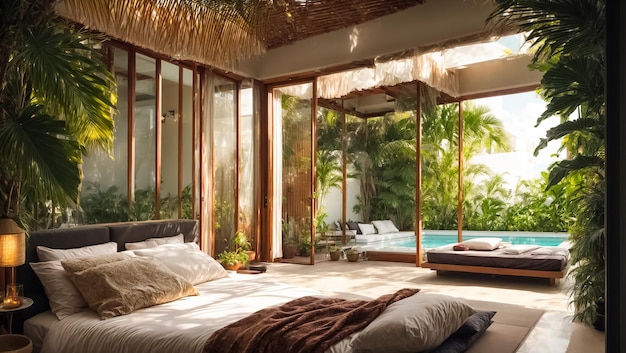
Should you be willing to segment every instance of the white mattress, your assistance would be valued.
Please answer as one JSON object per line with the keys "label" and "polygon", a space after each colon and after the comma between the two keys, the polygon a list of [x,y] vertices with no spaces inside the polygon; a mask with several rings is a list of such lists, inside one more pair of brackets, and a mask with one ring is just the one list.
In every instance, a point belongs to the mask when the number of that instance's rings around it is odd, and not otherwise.
{"label": "white mattress", "polygon": [[358,234],[356,236],[356,244],[367,244],[369,243],[396,239],[409,237],[415,235],[415,231],[401,231],[399,232],[387,233],[377,234],[379,233],[373,234],[366,234],[368,235]]}
{"label": "white mattress", "polygon": [[[216,330],[265,307],[281,304],[305,295],[324,296],[319,292],[311,289],[294,287],[266,279],[259,275],[231,275],[230,277],[197,285],[200,295],[183,298],[173,302],[138,310],[130,314],[101,321],[93,311],[86,310],[61,320],[50,320],[50,313],[40,314],[26,321],[25,328],[32,339],[41,343],[40,353],[126,353],[156,353],[201,352],[206,339]],[[349,352],[348,344],[350,336],[328,351],[330,353]]]}

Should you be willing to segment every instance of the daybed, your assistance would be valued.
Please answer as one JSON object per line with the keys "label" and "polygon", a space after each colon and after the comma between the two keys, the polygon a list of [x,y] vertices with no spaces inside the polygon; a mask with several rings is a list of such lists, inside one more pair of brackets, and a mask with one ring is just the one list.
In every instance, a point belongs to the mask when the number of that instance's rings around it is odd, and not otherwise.
{"label": "daybed", "polygon": [[455,250],[455,246],[466,242],[448,245],[428,250],[426,254],[427,262],[422,263],[422,267],[439,271],[465,272],[529,277],[548,278],[550,284],[554,285],[557,279],[563,278],[566,274],[569,257],[569,252],[567,248],[559,247],[521,246],[504,246],[494,243],[489,247],[476,249],[468,248]]}
{"label": "daybed", "polygon": [[[23,332],[33,340],[35,352],[49,353],[198,352],[332,352],[406,352],[427,350],[435,352],[462,352],[492,324],[493,311],[477,311],[462,300],[438,294],[417,293],[418,289],[405,289],[371,300],[346,300],[328,297],[312,289],[298,288],[269,280],[260,275],[229,274],[212,258],[201,252],[194,242],[199,232],[196,221],[174,220],[104,225],[36,232],[31,233],[27,253],[27,264],[18,268],[17,279],[24,284],[26,295],[36,302],[32,307],[15,314],[14,331]],[[58,282],[65,277],[66,287],[56,287],[62,291],[71,289],[80,294],[91,308],[74,308],[59,320],[58,291],[45,292],[40,280],[41,268],[58,268],[59,263],[63,268],[55,272]],[[133,306],[150,288],[172,281],[180,286],[180,298],[158,302],[153,306]],[[120,272],[126,265],[149,264],[149,271],[161,271],[158,276],[133,283],[145,269],[139,266]],[[111,297],[119,283],[125,284],[130,281],[134,287],[121,290],[118,297]],[[107,299],[92,304],[91,299],[102,297]],[[68,295],[63,305],[73,304]],[[136,250],[125,251],[130,242]],[[53,303],[56,309],[51,310],[48,298]],[[38,275],[30,267],[38,268]]]}

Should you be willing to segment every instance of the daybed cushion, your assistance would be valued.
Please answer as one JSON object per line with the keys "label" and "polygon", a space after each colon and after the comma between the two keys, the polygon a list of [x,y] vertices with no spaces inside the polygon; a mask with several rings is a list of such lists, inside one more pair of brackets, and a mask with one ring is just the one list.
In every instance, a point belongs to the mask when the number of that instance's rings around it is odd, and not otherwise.
{"label": "daybed cushion", "polygon": [[107,243],[70,249],[55,249],[42,246],[37,246],[36,251],[40,261],[44,261],[67,260],[73,258],[95,256],[105,254],[117,253],[117,244],[114,242],[109,242]]}
{"label": "daybed cushion", "polygon": [[428,351],[442,344],[449,336],[460,328],[466,320],[476,312],[473,308],[461,300],[453,297],[437,294],[419,293],[410,297],[392,304],[362,331],[355,336],[350,343],[355,352],[380,353],[392,352],[405,353]]}
{"label": "daybed cushion", "polygon": [[488,251],[496,249],[501,243],[503,239],[499,238],[484,237],[478,238],[470,239],[463,241],[459,244],[465,245],[471,250],[483,250]]}
{"label": "daybed cushion", "polygon": [[144,241],[128,243],[125,244],[125,248],[128,250],[135,250],[151,248],[161,245],[168,244],[184,244],[184,237],[182,233],[177,235],[169,237],[155,238],[151,238]]}
{"label": "daybed cushion", "polygon": [[229,276],[226,270],[213,258],[207,254],[201,251],[196,243],[185,243],[183,244],[167,244],[148,249],[136,250],[133,252],[139,256],[147,256],[155,258],[164,264],[172,271],[194,285]]}
{"label": "daybed cushion", "polygon": [[478,311],[468,319],[458,330],[445,340],[442,344],[429,353],[461,353],[466,351],[488,328],[493,323],[492,319],[496,312],[494,311]]}
{"label": "daybed cushion", "polygon": [[400,231],[399,230],[391,220],[375,220],[377,221],[372,221],[372,223],[377,230],[379,234],[391,233],[395,233]]}
{"label": "daybed cushion", "polygon": [[372,234],[376,234],[376,230],[372,224],[368,224],[358,223],[358,226],[360,230],[360,233],[364,235]]}
{"label": "daybed cushion", "polygon": [[155,259],[137,256],[126,260],[109,263],[87,269],[83,271],[75,273],[70,277],[91,309],[98,313],[101,319],[105,319],[130,313],[135,310],[142,308],[172,301],[190,295],[198,295],[197,291],[193,285],[179,276],[171,272],[166,266]]}
{"label": "daybed cushion", "polygon": [[509,254],[520,254],[535,250],[540,248],[540,246],[534,245],[511,245],[513,246],[506,247],[503,249],[504,253]]}
{"label": "daybed cushion", "polygon": [[37,247],[38,256],[42,259],[53,259],[41,262],[31,262],[30,266],[39,278],[43,286],[49,301],[50,309],[56,316],[60,320],[75,313],[82,311],[87,305],[79,292],[70,279],[69,275],[64,269],[60,260],[69,260],[78,256],[100,256],[96,254],[102,253],[107,256],[117,256],[117,247],[115,243],[104,244],[64,250],[47,248],[42,246]]}

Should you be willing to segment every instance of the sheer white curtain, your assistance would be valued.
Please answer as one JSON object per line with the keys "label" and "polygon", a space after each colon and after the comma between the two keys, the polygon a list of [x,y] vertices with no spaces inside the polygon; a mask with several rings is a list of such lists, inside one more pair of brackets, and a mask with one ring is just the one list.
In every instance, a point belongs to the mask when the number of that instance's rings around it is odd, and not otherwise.
{"label": "sheer white curtain", "polygon": [[211,136],[212,126],[213,96],[215,80],[214,76],[211,72],[207,72],[204,77],[203,100],[202,128],[200,132],[200,145],[202,150],[201,165],[201,179],[202,185],[201,190],[203,203],[201,203],[202,207],[201,213],[203,228],[202,237],[202,241],[204,245],[204,250],[211,255],[213,246],[212,237],[214,236],[212,222],[213,222],[212,215],[210,211],[211,200],[213,200],[213,195],[210,194],[212,182],[212,164],[211,155],[212,141]]}
{"label": "sheer white curtain", "polygon": [[278,258],[282,257],[282,203],[283,198],[282,189],[283,180],[282,179],[283,168],[282,163],[283,157],[282,144],[282,107],[281,103],[282,93],[278,90],[274,90],[273,105],[273,119],[272,123],[273,131],[273,144],[272,148],[273,160],[273,173],[272,177],[273,191],[273,210],[272,221],[272,258]]}

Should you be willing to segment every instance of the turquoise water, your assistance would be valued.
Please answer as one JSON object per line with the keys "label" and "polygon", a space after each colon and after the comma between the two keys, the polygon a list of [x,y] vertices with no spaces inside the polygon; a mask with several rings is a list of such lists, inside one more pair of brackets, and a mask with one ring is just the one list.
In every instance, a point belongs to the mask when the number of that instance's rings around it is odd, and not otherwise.
{"label": "turquoise water", "polygon": [[[491,236],[501,238],[503,242],[509,242],[515,245],[522,244],[544,246],[557,246],[562,242],[568,239],[567,237],[553,236],[510,236],[504,235]],[[458,243],[457,235],[442,235],[424,234],[422,237],[422,248],[433,248],[450,244]],[[415,237],[410,237],[389,241],[385,241],[381,247],[390,248],[407,248],[416,249],[416,244]],[[486,236],[467,236],[463,235],[463,240],[467,240]]]}

